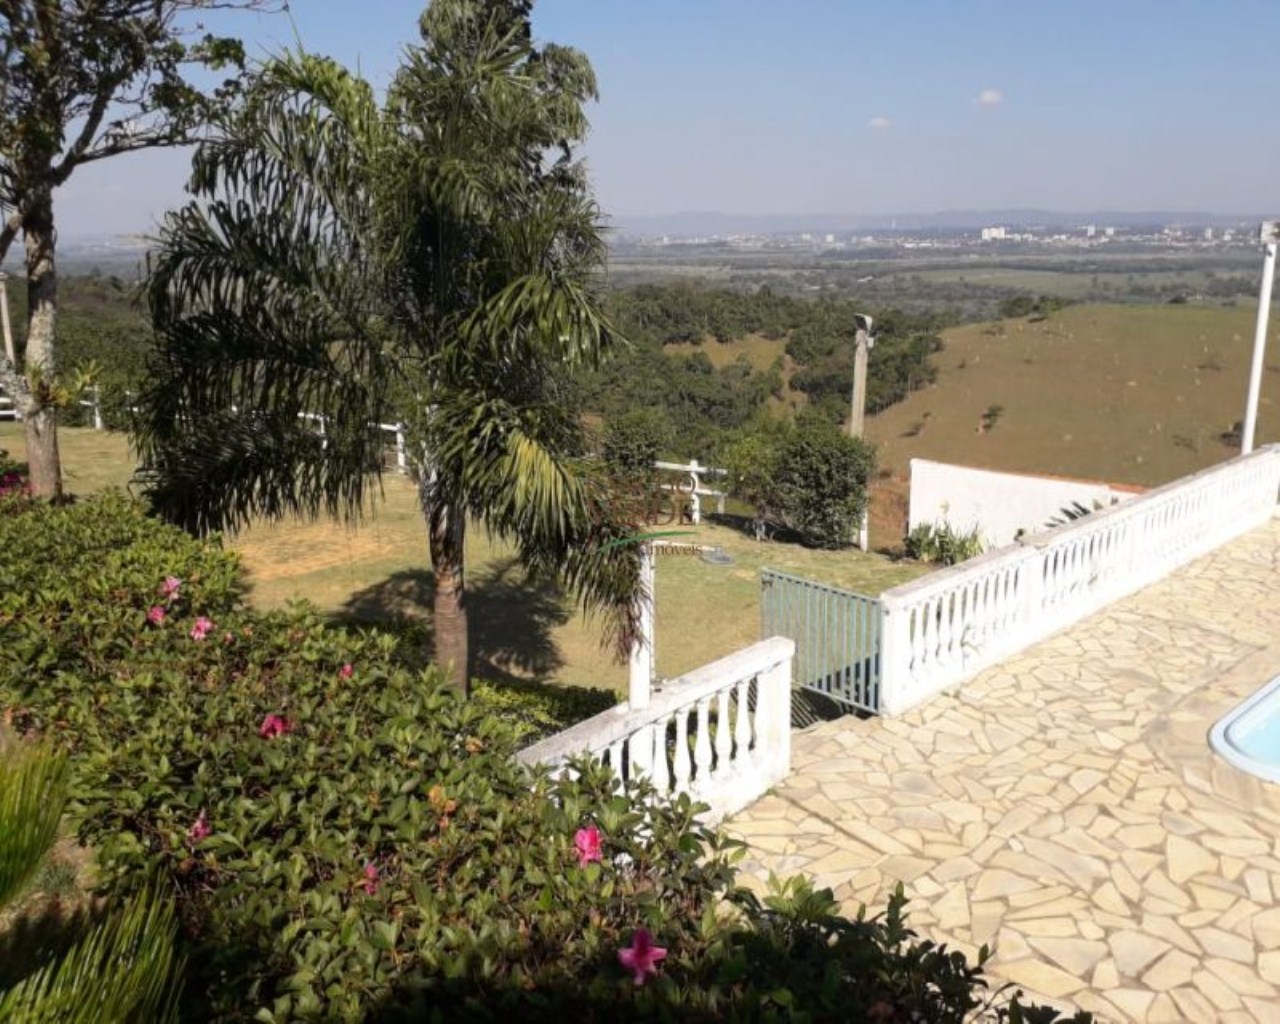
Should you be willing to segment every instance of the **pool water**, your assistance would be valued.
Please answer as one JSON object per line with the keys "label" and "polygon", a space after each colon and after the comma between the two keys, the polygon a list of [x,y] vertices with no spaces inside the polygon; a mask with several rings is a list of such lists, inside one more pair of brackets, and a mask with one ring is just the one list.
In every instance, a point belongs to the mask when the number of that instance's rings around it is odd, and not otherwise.
{"label": "pool water", "polygon": [[1222,718],[1210,731],[1210,743],[1214,750],[1237,768],[1269,781],[1280,781],[1280,675]]}

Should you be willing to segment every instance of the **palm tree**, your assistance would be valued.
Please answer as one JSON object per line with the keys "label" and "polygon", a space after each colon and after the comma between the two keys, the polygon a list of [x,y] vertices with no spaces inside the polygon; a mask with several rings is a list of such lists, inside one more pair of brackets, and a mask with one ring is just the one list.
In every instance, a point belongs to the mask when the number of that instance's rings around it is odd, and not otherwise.
{"label": "palm tree", "polygon": [[[434,577],[435,656],[465,693],[469,676],[463,548],[469,518],[512,540],[530,570],[555,572],[589,609],[605,612],[607,635],[625,652],[634,638],[639,580],[638,552],[607,541],[622,535],[605,485],[583,457],[582,427],[564,391],[572,368],[601,359],[616,340],[589,285],[605,259],[598,216],[572,148],[587,129],[582,105],[596,93],[590,66],[576,51],[531,42],[528,3],[521,0],[436,0],[421,18],[422,44],[408,52],[381,106],[369,85],[330,61],[299,53],[278,57],[261,69],[239,108],[194,158],[190,204],[166,217],[147,288],[160,351],[135,434],[159,511],[194,530],[233,529],[254,517],[293,514],[359,517],[381,465],[375,424],[395,411],[409,426]],[[326,416],[323,437],[298,416],[306,411]]]}
{"label": "palm tree", "polygon": [[[174,981],[177,962],[175,947],[177,927],[171,906],[153,893],[145,893],[93,923],[59,955],[45,956],[34,971],[7,988],[0,984],[0,1021],[98,1022],[165,1021],[174,1019],[177,993]],[[44,859],[54,841],[66,800],[67,762],[62,754],[0,737],[0,909],[18,895]]]}

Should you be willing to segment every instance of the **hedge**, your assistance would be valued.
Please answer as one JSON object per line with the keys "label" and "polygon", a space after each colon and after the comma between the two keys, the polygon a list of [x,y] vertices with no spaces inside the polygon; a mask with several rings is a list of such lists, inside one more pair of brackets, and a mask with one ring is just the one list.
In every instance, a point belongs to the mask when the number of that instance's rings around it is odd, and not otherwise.
{"label": "hedge", "polygon": [[[159,524],[119,494],[56,509],[30,501],[0,517],[0,710],[15,729],[61,743],[72,757],[70,826],[96,853],[100,888],[108,895],[131,894],[160,882],[174,894],[187,966],[183,1020],[583,1020],[665,1019],[963,1021],[991,1000],[979,963],[919,939],[905,925],[900,895],[876,918],[840,918],[831,896],[795,879],[780,884],[764,904],[737,884],[738,846],[700,823],[688,798],[661,802],[644,784],[622,789],[607,771],[586,761],[560,781],[519,767],[512,756],[551,704],[531,715],[518,696],[461,702],[434,672],[408,669],[393,635],[335,629],[305,608],[263,615],[245,607],[234,555]],[[1056,1020],[1051,1010],[1034,1017],[1001,994],[988,1011],[994,1020]]]}

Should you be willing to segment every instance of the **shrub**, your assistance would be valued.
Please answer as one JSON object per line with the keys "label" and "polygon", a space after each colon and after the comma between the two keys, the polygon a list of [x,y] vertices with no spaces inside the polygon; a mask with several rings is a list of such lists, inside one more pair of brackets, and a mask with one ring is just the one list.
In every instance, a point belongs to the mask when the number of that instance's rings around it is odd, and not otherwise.
{"label": "shrub", "polygon": [[905,540],[905,549],[908,557],[922,562],[935,563],[947,566],[959,563],[982,554],[985,546],[978,526],[967,532],[958,531],[948,523],[936,524],[922,523],[909,533]]}
{"label": "shrub", "polygon": [[[184,1019],[285,1021],[709,1019],[776,1020],[917,1019],[945,1022],[967,1020],[987,999],[980,963],[917,938],[903,923],[901,894],[880,917],[851,921],[837,916],[831,895],[797,881],[779,884],[763,904],[735,884],[736,845],[700,823],[687,797],[661,802],[644,782],[622,790],[607,769],[581,761],[561,780],[516,765],[522,729],[482,700],[460,701],[432,671],[409,671],[397,657],[394,637],[331,629],[304,608],[259,616],[239,607],[232,556],[143,518],[136,505],[115,496],[63,509],[40,506],[33,514],[0,521],[0,575],[19,584],[0,590],[0,709],[18,728],[43,733],[72,753],[70,818],[80,837],[96,847],[102,888],[118,896],[146,891],[157,873],[175,888],[189,967]],[[638,986],[618,958],[644,928],[666,953],[654,975]]]}
{"label": "shrub", "polygon": [[614,472],[625,477],[650,478],[655,472],[654,463],[673,444],[674,432],[669,419],[664,413],[654,409],[634,409],[609,419],[605,427],[602,443],[602,456]]}
{"label": "shrub", "polygon": [[772,521],[795,531],[804,543],[818,548],[837,548],[850,544],[867,505],[867,485],[875,466],[875,450],[862,440],[847,437],[835,427],[820,420],[807,419],[788,430],[762,428],[742,435],[728,448],[725,458],[732,493],[755,507],[757,537],[763,536],[765,523]]}

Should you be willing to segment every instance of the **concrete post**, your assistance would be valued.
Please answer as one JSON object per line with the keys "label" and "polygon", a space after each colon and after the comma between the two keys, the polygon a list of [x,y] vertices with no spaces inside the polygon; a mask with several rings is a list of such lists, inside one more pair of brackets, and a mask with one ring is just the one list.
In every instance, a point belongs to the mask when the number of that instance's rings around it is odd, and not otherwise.
{"label": "concrete post", "polygon": [[850,437],[863,438],[864,429],[868,357],[868,331],[859,326],[855,335],[855,361],[851,400]]}
{"label": "concrete post", "polygon": [[639,599],[639,635],[631,650],[629,664],[629,694],[628,705],[633,711],[649,707],[654,665],[654,583],[655,579],[653,547],[651,543],[645,543],[640,546],[641,562],[641,595]]}
{"label": "concrete post", "polygon": [[1253,450],[1255,438],[1257,417],[1268,324],[1277,255],[1277,243],[1280,239],[1280,220],[1263,223],[1260,234],[1264,247],[1264,264],[1257,317],[1251,367],[1241,439],[1241,454],[1248,454]]}
{"label": "concrete post", "polygon": [[[858,325],[855,332],[855,362],[851,398],[850,437],[861,439],[864,435],[866,393],[868,368],[868,354],[870,346],[869,330],[864,324],[863,318],[858,318]],[[866,552],[869,546],[868,535],[868,512],[864,511],[858,532],[857,541],[860,550]]]}

